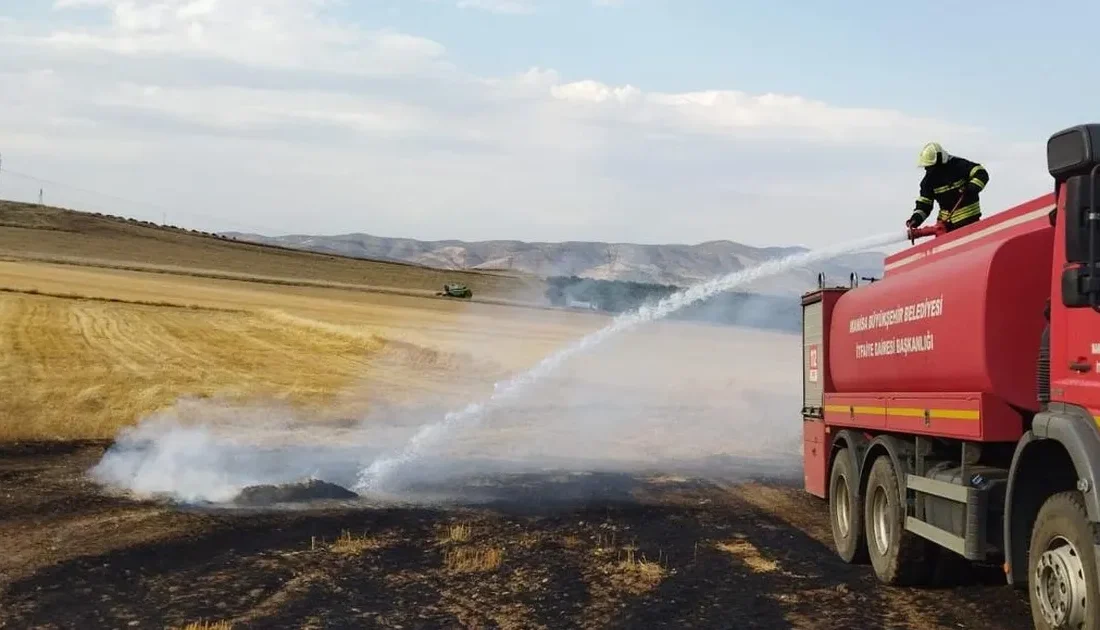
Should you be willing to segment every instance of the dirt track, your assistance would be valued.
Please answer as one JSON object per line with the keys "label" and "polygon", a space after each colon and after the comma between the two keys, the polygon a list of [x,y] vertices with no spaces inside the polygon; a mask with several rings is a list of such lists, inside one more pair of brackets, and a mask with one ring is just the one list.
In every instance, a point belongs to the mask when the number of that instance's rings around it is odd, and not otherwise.
{"label": "dirt track", "polygon": [[183,511],[106,496],[81,476],[99,458],[104,444],[0,447],[0,534],[5,550],[0,556],[0,628],[166,628],[198,621],[228,620],[236,627],[323,628],[554,628],[657,627],[680,628],[1031,628],[1026,598],[985,575],[974,576],[963,586],[921,592],[880,587],[867,567],[844,566],[831,552],[823,507],[792,482],[721,483],[681,479],[639,479],[621,474],[500,479],[490,491],[496,503],[461,509],[390,508],[346,510],[329,507],[278,513]]}

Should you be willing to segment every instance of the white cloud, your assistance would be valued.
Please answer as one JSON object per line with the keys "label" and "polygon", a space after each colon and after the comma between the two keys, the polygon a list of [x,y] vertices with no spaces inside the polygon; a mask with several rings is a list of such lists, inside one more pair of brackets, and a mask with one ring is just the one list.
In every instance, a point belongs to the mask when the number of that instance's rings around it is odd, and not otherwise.
{"label": "white cloud", "polygon": [[92,49],[131,56],[150,55],[174,55],[202,58],[216,58],[254,65],[333,71],[355,68],[356,72],[393,74],[429,66],[444,55],[446,49],[436,41],[381,29],[366,29],[323,17],[322,9],[337,4],[334,0],[58,0],[54,6],[59,10],[80,7],[96,7],[107,13],[110,21],[106,28],[71,28],[54,31],[38,41],[77,55],[81,50]]}
{"label": "white cloud", "polygon": [[[560,4],[561,0],[451,0],[457,8],[477,10],[499,14],[522,15],[530,15],[539,13],[542,8],[553,3]],[[613,7],[617,8],[625,6],[625,0],[590,0],[592,6],[599,7]],[[441,0],[419,0],[439,2]]]}
{"label": "white cloud", "polygon": [[492,12],[493,13],[516,14],[530,14],[535,12],[537,8],[535,3],[531,0],[458,0],[456,6],[463,9],[474,9]]}
{"label": "white cloud", "polygon": [[[921,174],[913,165],[915,150],[929,138],[990,165],[993,175],[987,206],[993,208],[1048,191],[1040,145],[1007,145],[979,129],[886,110],[838,107],[792,95],[750,94],[726,88],[674,94],[585,78],[566,79],[553,70],[534,68],[501,77],[472,76],[455,67],[441,44],[421,37],[327,18],[328,0],[64,0],[56,4],[59,17],[78,4],[103,18],[97,24],[40,30],[30,23],[0,31],[6,55],[0,59],[0,135],[6,166],[51,179],[181,209],[175,221],[209,229],[238,228],[318,232],[357,231],[428,238],[588,239],[693,242],[722,238],[772,244],[829,242],[903,225]],[[73,206],[113,209],[160,219],[161,209],[115,207],[115,202],[55,187],[48,194]],[[12,189],[5,179],[0,196]]]}

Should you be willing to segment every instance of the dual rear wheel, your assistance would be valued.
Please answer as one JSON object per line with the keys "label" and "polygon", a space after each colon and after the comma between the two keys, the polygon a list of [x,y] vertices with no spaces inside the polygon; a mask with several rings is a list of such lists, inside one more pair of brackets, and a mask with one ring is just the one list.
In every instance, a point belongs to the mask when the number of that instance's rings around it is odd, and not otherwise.
{"label": "dual rear wheel", "polygon": [[[847,563],[861,563],[869,559],[879,581],[892,585],[915,585],[939,580],[942,573],[967,564],[962,557],[905,529],[906,507],[898,473],[889,456],[878,456],[871,465],[865,490],[859,493],[860,483],[854,456],[845,448],[838,452],[830,474],[829,513],[836,552]],[[1040,630],[1100,630],[1100,577],[1095,546],[1100,540],[1100,529],[1090,523],[1081,493],[1071,490],[1053,495],[1044,502],[1031,533],[1028,572],[1028,586],[1034,626]]]}
{"label": "dual rear wheel", "polygon": [[879,580],[890,585],[912,585],[928,580],[936,554],[929,541],[905,530],[906,511],[898,474],[888,456],[877,457],[871,465],[865,491],[859,492],[860,483],[853,457],[845,447],[838,452],[832,469],[830,481],[830,516],[835,548],[839,556],[846,562],[853,563],[870,561]]}
{"label": "dual rear wheel", "polygon": [[867,483],[864,514],[865,526],[868,531],[868,548],[870,559],[879,580],[890,585],[914,585],[926,582],[931,576],[931,570],[938,554],[929,541],[905,529],[906,507],[901,489],[901,480],[889,456],[879,456],[872,464]]}
{"label": "dual rear wheel", "polygon": [[842,449],[837,455],[831,470],[829,486],[829,509],[831,525],[835,548],[839,556],[847,563],[863,563],[867,558],[862,515],[862,504],[859,500],[859,477],[848,449]]}

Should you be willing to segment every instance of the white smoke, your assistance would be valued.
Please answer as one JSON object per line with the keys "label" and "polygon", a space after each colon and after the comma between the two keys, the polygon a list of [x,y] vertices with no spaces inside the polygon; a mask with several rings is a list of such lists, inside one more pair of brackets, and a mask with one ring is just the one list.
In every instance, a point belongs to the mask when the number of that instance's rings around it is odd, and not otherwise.
{"label": "white smoke", "polygon": [[123,431],[102,459],[89,473],[94,480],[109,487],[123,489],[142,498],[165,498],[186,502],[227,502],[249,485],[288,483],[313,478],[348,484],[354,481],[353,469],[373,454],[366,446],[358,428],[320,427],[289,408],[277,405],[240,407],[224,401],[186,398],[173,407],[152,415],[136,426]]}
{"label": "white smoke", "polygon": [[[218,400],[185,400],[124,432],[90,474],[100,483],[145,497],[164,497],[186,502],[227,502],[248,486],[321,479],[381,498],[390,493],[402,501],[467,496],[459,485],[480,475],[550,470],[742,474],[767,471],[799,475],[801,439],[800,404],[801,353],[799,335],[718,325],[703,321],[656,321],[719,292],[762,282],[793,267],[810,264],[843,253],[884,245],[903,238],[892,234],[773,261],[695,286],[656,304],[619,317],[512,378],[496,383],[481,402],[468,402],[471,393],[489,384],[456,373],[448,388],[459,393],[437,400],[422,395],[416,405],[378,402],[374,383],[367,406],[322,418],[283,406],[237,406]],[[601,316],[526,310],[505,323],[469,304],[447,326],[462,333],[448,339],[447,350],[506,356],[534,340],[524,338],[527,318],[539,321],[539,335],[545,334],[547,320],[567,322],[561,330],[573,330],[577,321],[598,322]],[[741,309],[764,308],[763,303],[747,302]]]}
{"label": "white smoke", "polygon": [[377,460],[361,472],[356,490],[372,492],[383,490],[390,476],[401,467],[417,460],[427,450],[459,431],[475,426],[489,410],[499,406],[522,394],[533,384],[546,377],[572,356],[583,353],[611,338],[629,331],[645,323],[658,320],[709,297],[787,271],[796,267],[824,260],[844,254],[890,244],[901,240],[905,236],[892,232],[833,247],[809,251],[773,260],[698,284],[664,299],[657,303],[617,317],[611,324],[584,337],[575,343],[545,358],[531,369],[511,379],[496,384],[492,395],[485,401],[472,403],[460,410],[449,413],[439,422],[425,426],[395,455]]}

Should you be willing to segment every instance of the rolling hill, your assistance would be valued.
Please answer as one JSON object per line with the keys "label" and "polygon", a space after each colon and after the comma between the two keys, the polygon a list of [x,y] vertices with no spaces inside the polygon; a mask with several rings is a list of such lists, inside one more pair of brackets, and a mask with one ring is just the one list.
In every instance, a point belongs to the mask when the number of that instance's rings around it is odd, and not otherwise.
{"label": "rolling hill", "polygon": [[[451,270],[510,271],[544,277],[575,276],[583,278],[684,286],[755,265],[765,260],[804,251],[801,247],[754,247],[730,241],[714,241],[693,245],[670,244],[662,245],[592,242],[567,242],[557,243],[510,241],[421,241],[404,238],[389,238],[357,233],[331,236],[291,235],[274,237],[230,231],[224,235],[241,240],[365,258],[413,263]],[[862,253],[838,258],[815,269],[800,269],[752,288],[769,293],[786,294],[800,292],[815,285],[817,272],[822,271],[834,281],[846,280],[852,270],[863,276],[882,277],[883,255],[879,253]]]}
{"label": "rolling hill", "polygon": [[441,270],[410,262],[387,260],[372,260],[258,243],[236,241],[229,237],[115,216],[0,200],[0,258],[32,260],[214,277],[238,277],[271,282],[346,286],[351,288],[376,289],[430,295],[449,282],[466,283],[473,289],[477,298],[485,297],[531,302],[542,301],[546,283],[528,274],[471,270]]}
{"label": "rolling hill", "polygon": [[[682,286],[751,266],[765,260],[805,250],[797,247],[758,248],[728,241],[716,241],[694,245],[646,245],[591,242],[529,243],[518,241],[422,241],[361,235],[272,237],[237,233],[212,234],[121,217],[0,200],[0,258],[41,261],[288,284],[320,285],[429,296],[447,282],[467,283],[474,291],[475,299],[545,306],[551,305],[548,278],[574,278],[566,284],[566,305],[597,303],[610,312],[620,312],[664,292],[630,284]],[[801,269],[738,288],[738,292],[776,296],[785,301],[815,284],[817,271],[825,271],[831,282],[846,282],[849,272],[878,277],[882,272],[882,254],[866,253],[835,258],[830,264]],[[617,287],[588,287],[576,280],[625,283]]]}

